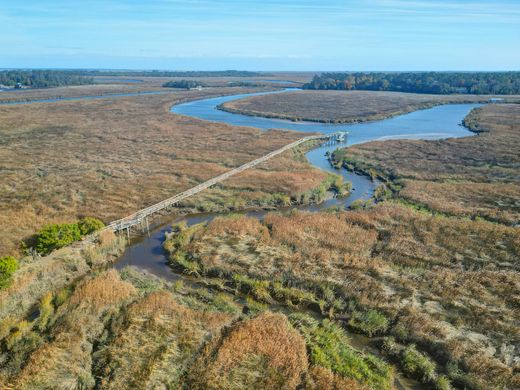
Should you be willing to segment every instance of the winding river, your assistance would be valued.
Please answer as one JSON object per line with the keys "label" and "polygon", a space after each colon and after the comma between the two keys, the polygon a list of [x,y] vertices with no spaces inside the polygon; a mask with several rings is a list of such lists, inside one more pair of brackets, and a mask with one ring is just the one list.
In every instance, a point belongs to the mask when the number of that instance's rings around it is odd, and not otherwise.
{"label": "winding river", "polygon": [[[454,104],[438,106],[383,120],[356,124],[330,124],[307,122],[298,122],[241,115],[219,110],[217,106],[226,102],[251,96],[265,94],[266,92],[252,94],[244,94],[198,100],[176,105],[171,108],[172,113],[195,117],[203,120],[221,122],[237,126],[249,126],[266,130],[274,128],[310,132],[332,133],[342,129],[350,132],[347,141],[344,145],[351,145],[376,140],[399,139],[438,139],[468,136],[474,134],[459,124],[472,108],[480,106],[477,104]],[[115,265],[117,269],[132,265],[166,279],[173,280],[181,277],[172,271],[168,264],[166,255],[162,248],[165,232],[169,230],[172,223],[183,221],[190,225],[210,220],[219,215],[210,213],[183,216],[163,224],[151,232],[150,237],[137,237]],[[342,175],[344,180],[352,182],[353,193],[346,197],[332,198],[318,205],[306,205],[292,207],[303,210],[316,211],[333,206],[348,206],[357,199],[367,199],[371,197],[377,185],[368,178],[343,169],[337,170],[332,167],[325,156],[326,151],[333,152],[339,144],[325,144],[310,151],[306,155],[312,165],[325,171]],[[254,211],[244,213],[261,219],[266,211]],[[279,91],[270,93],[284,93]]]}

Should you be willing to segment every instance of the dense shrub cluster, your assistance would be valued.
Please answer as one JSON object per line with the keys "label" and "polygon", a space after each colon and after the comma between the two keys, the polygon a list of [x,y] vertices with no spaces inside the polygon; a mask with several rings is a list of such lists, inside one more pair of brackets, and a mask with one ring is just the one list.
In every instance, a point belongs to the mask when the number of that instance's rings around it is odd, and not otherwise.
{"label": "dense shrub cluster", "polygon": [[393,337],[386,337],[382,347],[385,354],[397,361],[406,374],[417,379],[426,384],[432,384],[436,389],[443,390],[448,390],[452,388],[450,381],[446,375],[437,375],[437,368],[435,363],[427,356],[418,350],[414,344],[410,344],[405,347],[397,343]]}
{"label": "dense shrub cluster", "polygon": [[17,270],[18,266],[18,261],[14,257],[10,256],[5,256],[0,258],[0,289],[8,287],[11,282],[11,277],[13,273]]}
{"label": "dense shrub cluster", "polygon": [[388,329],[389,325],[389,321],[387,317],[379,311],[375,310],[367,310],[369,311],[362,312],[354,311],[349,321],[349,326],[358,332],[366,334],[371,337],[379,333],[383,333]]}
{"label": "dense shrub cluster", "polygon": [[181,88],[190,89],[195,88],[200,86],[204,86],[203,84],[197,81],[193,80],[179,80],[177,81],[170,81],[163,84],[163,87],[176,88]]}
{"label": "dense shrub cluster", "polygon": [[81,237],[92,233],[97,230],[101,229],[104,225],[102,221],[90,217],[86,217],[75,223],[53,224],[44,226],[35,236],[35,248],[37,252],[44,255],[49,253],[56,249],[61,248],[81,239]]}
{"label": "dense shrub cluster", "polygon": [[396,72],[389,73],[379,72],[368,73],[358,72],[350,73],[326,73],[315,75],[312,81],[304,85],[303,89],[328,90],[359,90],[392,91],[420,93],[443,94],[461,93],[478,94],[520,94],[520,72],[476,72],[472,73],[464,72]]}

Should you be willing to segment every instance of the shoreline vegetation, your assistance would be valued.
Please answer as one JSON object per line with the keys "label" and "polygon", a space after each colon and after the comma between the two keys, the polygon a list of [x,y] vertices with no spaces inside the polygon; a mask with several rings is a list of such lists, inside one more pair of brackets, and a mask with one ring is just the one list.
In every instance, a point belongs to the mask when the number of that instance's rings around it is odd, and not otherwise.
{"label": "shoreline vegetation", "polygon": [[95,80],[91,77],[65,70],[0,70],[0,85],[9,86],[15,88],[46,88],[64,86],[72,86],[93,84]]}
{"label": "shoreline vegetation", "polygon": [[73,86],[95,84],[95,77],[111,76],[114,77],[141,77],[146,78],[153,77],[157,78],[174,77],[187,77],[194,78],[217,77],[222,78],[271,77],[271,73],[263,72],[241,71],[234,70],[220,71],[160,71],[156,70],[146,71],[123,71],[89,70],[72,69],[66,70],[35,69],[31,70],[0,70],[0,85],[19,89],[26,88],[38,89],[65,86]]}
{"label": "shoreline vegetation", "polygon": [[[435,95],[392,92],[364,91],[299,91],[268,95],[255,96],[232,101],[221,104],[217,108],[227,112],[244,115],[295,121],[304,121],[322,123],[357,123],[381,120],[423,109],[431,108],[438,105],[458,103],[488,103],[498,96],[494,95]],[[520,96],[501,96],[501,102],[520,102]]]}

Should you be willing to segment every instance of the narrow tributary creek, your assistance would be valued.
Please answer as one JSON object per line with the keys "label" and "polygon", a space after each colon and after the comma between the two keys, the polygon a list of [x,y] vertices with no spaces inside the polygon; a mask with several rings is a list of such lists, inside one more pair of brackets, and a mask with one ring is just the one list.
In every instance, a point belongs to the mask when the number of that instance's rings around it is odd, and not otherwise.
{"label": "narrow tributary creek", "polygon": [[[325,144],[309,151],[306,155],[310,163],[317,168],[340,175],[347,181],[352,182],[352,193],[345,197],[333,197],[320,204],[302,205],[285,208],[281,212],[296,209],[313,212],[334,206],[347,207],[356,199],[370,199],[378,184],[367,177],[342,169],[334,169],[329,162],[325,152],[331,152],[340,147],[376,140],[399,139],[440,139],[474,135],[460,124],[471,109],[480,106],[476,104],[451,104],[418,111],[384,120],[357,124],[344,125],[303,122],[295,122],[234,114],[220,110],[216,107],[225,102],[256,94],[245,94],[199,100],[173,106],[171,112],[210,121],[216,121],[238,126],[249,126],[266,130],[274,128],[311,132],[329,133],[344,130],[349,132],[347,140],[344,144]],[[207,222],[223,213],[205,213],[184,215],[167,221],[163,220],[149,235],[135,237],[115,266],[119,269],[132,266],[167,280],[175,280],[182,279],[190,284],[197,283],[194,279],[175,272],[168,264],[167,254],[162,247],[166,233],[170,230],[172,224],[184,221],[188,226],[203,222]],[[349,334],[352,345],[356,348],[378,354],[378,351],[373,347],[371,339],[357,334]],[[426,387],[420,383],[396,374],[396,387],[400,389],[422,389]],[[269,211],[257,211],[243,212],[249,216],[260,219]]]}

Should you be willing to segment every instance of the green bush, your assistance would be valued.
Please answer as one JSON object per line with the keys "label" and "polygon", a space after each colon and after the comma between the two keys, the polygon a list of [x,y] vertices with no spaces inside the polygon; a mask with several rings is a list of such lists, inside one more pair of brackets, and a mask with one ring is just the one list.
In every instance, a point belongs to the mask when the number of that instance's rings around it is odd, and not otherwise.
{"label": "green bush", "polygon": [[348,323],[354,329],[359,332],[364,333],[371,337],[376,334],[386,331],[389,325],[389,321],[387,317],[383,314],[375,310],[369,310],[365,312],[354,312]]}
{"label": "green bush", "polygon": [[371,200],[357,199],[350,204],[349,208],[352,210],[359,210],[368,208],[371,204]]}
{"label": "green bush", "polygon": [[5,256],[0,258],[0,289],[5,288],[9,286],[11,282],[11,277],[14,272],[18,269],[18,261],[14,257],[10,256]]}
{"label": "green bush", "polygon": [[380,184],[376,189],[374,192],[374,198],[378,201],[382,201],[388,199],[392,196],[392,191],[384,184]]}
{"label": "green bush", "polygon": [[445,375],[440,375],[437,379],[435,383],[435,386],[436,390],[452,390],[453,388],[451,385],[449,378]]}
{"label": "green bush", "polygon": [[404,371],[408,374],[420,380],[425,383],[433,382],[436,378],[436,367],[434,362],[416,349],[414,344],[408,346],[402,351],[401,360],[401,364]]}
{"label": "green bush", "polygon": [[328,320],[319,321],[307,315],[297,313],[289,316],[291,323],[303,336],[306,342],[311,363],[327,368],[343,377],[355,379],[359,382],[367,385],[373,389],[392,389],[393,373],[391,367],[376,356],[360,352],[349,345],[349,340],[343,329],[338,325]]}
{"label": "green bush", "polygon": [[36,245],[35,247],[38,253],[45,255],[56,249],[66,246],[81,239],[81,232],[77,222],[72,224],[53,224],[44,226],[36,235]]}
{"label": "green bush", "polygon": [[254,299],[261,302],[270,303],[272,302],[272,298],[269,291],[270,282],[265,280],[260,280],[252,278],[246,275],[237,274],[233,274],[232,280],[236,288],[246,294],[251,294]]}
{"label": "green bush", "polygon": [[92,233],[105,227],[104,223],[100,220],[92,217],[86,217],[78,221],[78,226],[82,235],[87,235]]}
{"label": "green bush", "polygon": [[274,282],[271,286],[272,291],[274,296],[278,301],[282,301],[291,306],[296,306],[307,303],[315,302],[316,300],[315,296],[312,293],[295,288],[291,287],[285,287],[279,282]]}
{"label": "green bush", "polygon": [[39,317],[37,326],[40,331],[45,331],[54,313],[53,298],[53,293],[49,292],[43,296],[40,300],[39,311]]}
{"label": "green bush", "polygon": [[63,224],[50,224],[43,227],[35,236],[35,248],[37,252],[43,255],[48,254],[54,250],[61,248],[81,239],[81,237],[92,233],[104,227],[103,222],[95,218],[89,217],[81,218],[77,223]]}

